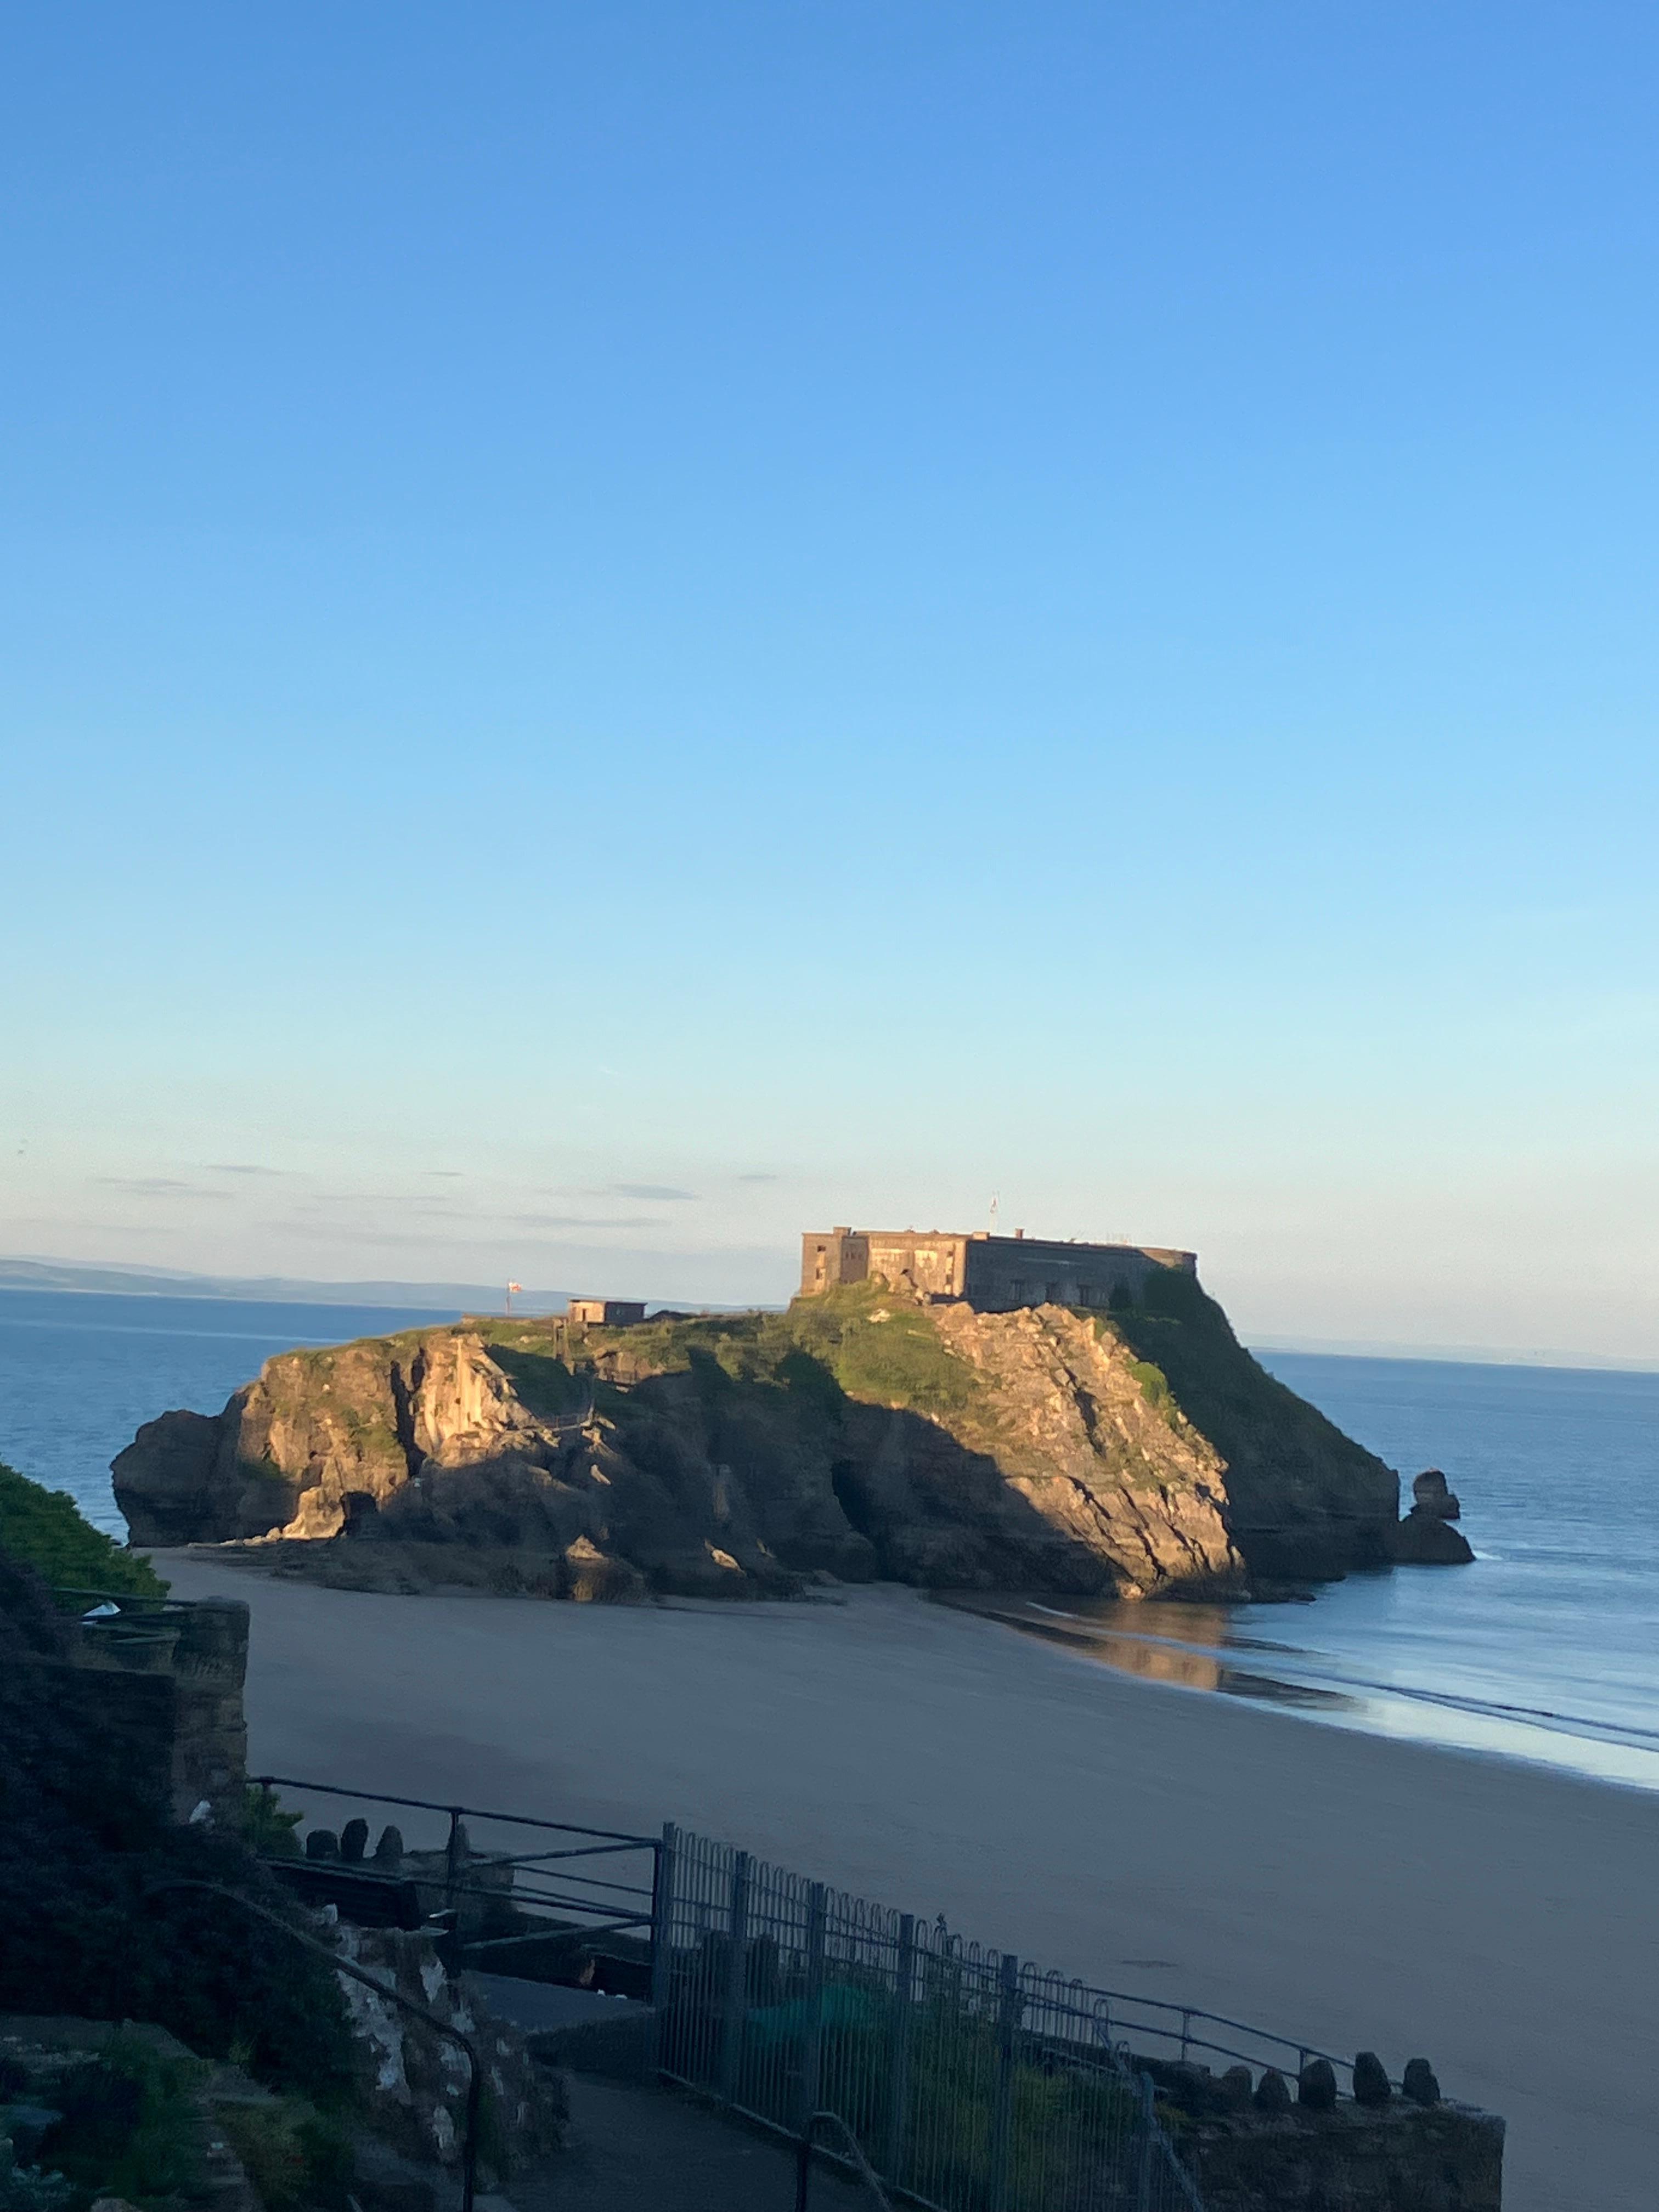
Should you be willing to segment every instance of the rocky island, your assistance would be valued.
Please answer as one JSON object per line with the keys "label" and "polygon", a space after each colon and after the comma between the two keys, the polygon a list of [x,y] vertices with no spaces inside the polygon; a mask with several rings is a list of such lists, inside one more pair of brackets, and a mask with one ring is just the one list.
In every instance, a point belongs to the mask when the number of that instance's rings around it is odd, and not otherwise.
{"label": "rocky island", "polygon": [[[919,1283],[908,1264],[884,1276],[823,1263],[823,1240],[806,1240],[817,1275],[785,1312],[673,1316],[631,1323],[484,1318],[276,1357],[216,1415],[173,1411],[146,1425],[113,1463],[116,1494],[137,1545],[246,1547],[276,1568],[350,1586],[398,1589],[457,1583],[588,1600],[679,1594],[784,1596],[829,1580],[1108,1595],[1218,1595],[1425,1556],[1421,1524],[1400,1522],[1398,1476],[1259,1366],[1182,1255],[1143,1255],[1097,1304],[1088,1284],[992,1310],[959,1285]],[[1436,1517],[1434,1559],[1470,1556],[1460,1535]]]}

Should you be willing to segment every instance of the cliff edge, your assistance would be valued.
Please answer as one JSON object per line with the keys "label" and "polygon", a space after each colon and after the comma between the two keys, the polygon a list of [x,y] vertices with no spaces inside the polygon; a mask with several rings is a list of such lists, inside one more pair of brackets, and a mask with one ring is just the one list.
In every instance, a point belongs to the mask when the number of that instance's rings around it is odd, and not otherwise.
{"label": "cliff edge", "polygon": [[1161,1269],[1134,1308],[1103,1314],[1048,1305],[1000,1314],[916,1302],[872,1284],[797,1301],[786,1313],[659,1318],[628,1329],[568,1328],[562,1322],[483,1320],[276,1357],[215,1416],[172,1412],[145,1425],[113,1463],[116,1496],[137,1544],[280,1542],[282,1560],[337,1580],[394,1589],[459,1578],[578,1598],[684,1593],[785,1595],[813,1577],[1121,1595],[1242,1591],[1250,1577],[1319,1577],[1392,1557],[1399,1503],[1396,1475],[1261,1369],[1192,1277]]}

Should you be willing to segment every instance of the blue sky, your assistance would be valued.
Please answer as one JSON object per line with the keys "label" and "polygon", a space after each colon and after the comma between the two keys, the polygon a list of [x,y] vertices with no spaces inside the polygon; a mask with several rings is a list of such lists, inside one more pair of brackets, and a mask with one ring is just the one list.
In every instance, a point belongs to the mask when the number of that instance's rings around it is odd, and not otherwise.
{"label": "blue sky", "polygon": [[810,0],[742,5],[71,5],[15,15],[1,77],[0,715],[6,748],[0,1250],[240,1273],[523,1281],[726,1299],[785,1294],[799,1227],[853,1219],[1004,1226],[1185,1243],[1254,1336],[1659,1354],[1656,801],[1659,16],[1637,4],[901,5]]}

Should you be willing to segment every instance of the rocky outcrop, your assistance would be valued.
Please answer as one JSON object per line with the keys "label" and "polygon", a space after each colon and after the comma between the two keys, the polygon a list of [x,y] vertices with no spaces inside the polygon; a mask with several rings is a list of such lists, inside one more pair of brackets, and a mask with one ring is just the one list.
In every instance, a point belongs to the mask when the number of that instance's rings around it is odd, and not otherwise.
{"label": "rocky outcrop", "polygon": [[1423,1518],[1413,1514],[1407,1516],[1391,1534],[1389,1556],[1393,1564],[1408,1565],[1461,1565],[1473,1563],[1475,1555],[1466,1538],[1457,1530],[1438,1519]]}
{"label": "rocky outcrop", "polygon": [[1390,1558],[1397,1478],[1257,1366],[1195,1282],[1170,1270],[1142,1310],[1104,1315],[1048,1306],[997,1315],[906,1299],[869,1285],[798,1303],[787,1314],[665,1318],[630,1330],[566,1330],[562,1322],[480,1322],[277,1357],[215,1418],[174,1413],[147,1425],[114,1463],[117,1495],[137,1543],[257,1541],[336,1578],[399,1588],[443,1578],[599,1599],[664,1591],[763,1595],[797,1591],[808,1579],[890,1577],[927,1586],[1138,1595],[1171,1589],[1225,1595],[1256,1574],[1320,1575]]}
{"label": "rocky outcrop", "polygon": [[1243,1583],[1244,1565],[1227,1531],[1225,1468],[1218,1454],[1143,1376],[1119,1339],[1082,1314],[1051,1306],[989,1316],[958,1304],[930,1311],[942,1346],[967,1368],[977,1384],[961,1409],[940,1408],[931,1419],[942,1443],[911,1433],[913,1418],[864,1413],[853,1422],[870,1440],[862,1462],[842,1476],[843,1504],[880,1553],[887,1571],[934,1586],[1008,1585],[997,1560],[1018,1561],[1018,1587],[1112,1589],[1128,1596],[1172,1585],[1222,1588]]}
{"label": "rocky outcrop", "polygon": [[1390,1537],[1390,1558],[1401,1565],[1463,1565],[1474,1562],[1474,1552],[1460,1531],[1449,1525],[1461,1518],[1461,1501],[1449,1489],[1443,1472],[1431,1468],[1419,1474],[1413,1483],[1413,1504],[1408,1515],[1399,1522]]}
{"label": "rocky outcrop", "polygon": [[1443,1472],[1438,1469],[1428,1469],[1419,1474],[1413,1482],[1413,1513],[1423,1517],[1450,1522],[1461,1518],[1461,1502],[1455,1494],[1450,1492]]}
{"label": "rocky outcrop", "polygon": [[530,2061],[520,2033],[489,2012],[450,1977],[430,1932],[360,1928],[341,1921],[331,1931],[342,1955],[408,2001],[401,2006],[348,1974],[337,1977],[362,2059],[357,2096],[360,2117],[374,2140],[420,2169],[456,2169],[462,2161],[469,2068],[465,2051],[432,2029],[412,2006],[469,2039],[479,2058],[488,2120],[482,2132],[481,2183],[497,2191],[522,2168],[535,2164],[566,2142],[568,2112],[562,2081]]}

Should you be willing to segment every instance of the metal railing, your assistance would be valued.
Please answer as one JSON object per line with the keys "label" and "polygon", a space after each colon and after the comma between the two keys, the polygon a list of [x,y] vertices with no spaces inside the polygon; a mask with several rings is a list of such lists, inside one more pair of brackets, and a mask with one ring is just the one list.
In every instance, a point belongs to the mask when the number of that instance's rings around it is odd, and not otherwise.
{"label": "metal railing", "polygon": [[104,1627],[118,1624],[124,1627],[157,1626],[181,1622],[194,1610],[194,1601],[174,1599],[168,1595],[127,1591],[112,1591],[54,1585],[49,1592],[58,1611],[90,1627]]}
{"label": "metal railing", "polygon": [[1326,2059],[1340,2075],[1352,2076],[1353,2062],[1315,2046],[1205,2010],[1148,1996],[1072,1983],[1063,1986],[1087,2000],[1090,2015],[1102,2039],[1133,2039],[1133,2048],[1141,2057],[1187,2064],[1206,2064],[1212,2059],[1282,2073],[1293,2083],[1312,2060]]}
{"label": "metal railing", "polygon": [[890,2202],[865,2154],[858,2139],[838,2113],[823,2108],[809,2115],[801,2130],[798,2142],[795,2212],[810,2212],[813,2151],[818,2137],[832,2133],[845,2147],[844,2158],[881,2212],[891,2212]]}
{"label": "metal railing", "polygon": [[112,1607],[120,1611],[147,1612],[183,1611],[193,1601],[176,1599],[167,1595],[122,1590],[118,1591],[66,1585],[51,1585],[51,1595],[61,1611],[85,1614],[89,1609]]}
{"label": "metal railing", "polygon": [[[307,1860],[312,1866],[367,1880],[414,1880],[428,1911],[452,1914],[464,1963],[489,1968],[494,1958],[509,1959],[521,1972],[526,1946],[543,1946],[555,1952],[608,1936],[637,1939],[642,1983],[656,1915],[660,1839],[520,1814],[337,1786],[277,1774],[250,1778],[254,1787],[295,1790],[337,1801],[348,1808],[396,1808],[401,1814],[431,1816],[399,1827],[398,1852]],[[299,1839],[320,1825],[307,1816],[300,1823]],[[527,1830],[538,1839],[532,1849],[517,1848]]]}
{"label": "metal railing", "polygon": [[1351,2077],[1352,2061],[1206,2009],[1074,1981],[957,1936],[944,1922],[887,1909],[770,1865],[742,1850],[666,1825],[657,1838],[267,1774],[255,1784],[414,1816],[395,1854],[369,1853],[361,1828],[357,1857],[306,1858],[319,1872],[414,1883],[425,1913],[445,1912],[461,1964],[535,1978],[567,1979],[574,1960],[617,1950],[653,2008],[659,2074],[805,2147],[826,2113],[844,2129],[857,2155],[817,2153],[851,2174],[868,2168],[891,2198],[935,2212],[1203,2212],[1198,2192],[1155,2108],[1153,2077],[1171,2087],[1165,2067],[1238,2064],[1295,2077],[1318,2057]]}
{"label": "metal railing", "polygon": [[1198,2196],[1153,2108],[1152,2085],[1106,2029],[1091,1991],[953,1936],[943,1923],[886,1910],[769,1866],[743,1851],[670,1829],[664,1838],[654,1977],[661,2072],[735,2112],[798,2139],[816,2112],[838,2115],[890,2194],[933,2212],[1202,2212]]}
{"label": "metal railing", "polygon": [[147,1593],[107,1591],[54,1585],[50,1592],[58,1612],[76,1620],[88,1648],[137,1654],[149,1651],[160,1656],[171,1649],[193,1608],[192,1602]]}

